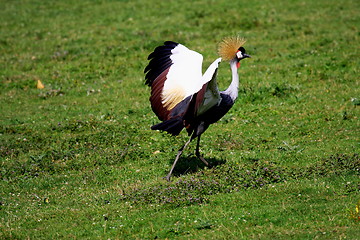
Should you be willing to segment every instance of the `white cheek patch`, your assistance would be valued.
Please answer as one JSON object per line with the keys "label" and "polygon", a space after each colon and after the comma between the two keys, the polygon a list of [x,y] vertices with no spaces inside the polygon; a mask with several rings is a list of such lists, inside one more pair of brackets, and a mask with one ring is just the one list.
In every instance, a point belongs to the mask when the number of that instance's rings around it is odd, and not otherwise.
{"label": "white cheek patch", "polygon": [[240,59],[243,58],[242,52],[240,51],[239,51],[235,54],[238,56],[236,57]]}

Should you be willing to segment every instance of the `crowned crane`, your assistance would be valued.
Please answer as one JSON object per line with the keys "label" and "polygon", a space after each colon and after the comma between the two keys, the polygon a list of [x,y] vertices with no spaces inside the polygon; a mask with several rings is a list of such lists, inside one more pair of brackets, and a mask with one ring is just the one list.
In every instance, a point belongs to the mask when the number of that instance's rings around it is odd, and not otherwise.
{"label": "crowned crane", "polygon": [[[219,46],[218,51],[220,58],[216,59],[202,75],[202,67],[203,55],[189,49],[183,45],[172,41],[167,41],[161,46],[156,47],[154,51],[148,56],[149,63],[144,71],[146,84],[151,87],[151,93],[150,100],[152,109],[157,116],[162,122],[152,126],[151,130],[161,130],[176,136],[185,128],[190,138],[180,149],[166,178],[169,182],[177,162],[183,151],[193,139],[197,138],[197,142],[195,154],[205,165],[209,166],[209,164],[200,154],[199,148],[201,135],[205,132],[209,125],[218,121],[226,114],[233,105],[238,96],[239,79],[238,72],[241,60],[250,57],[242,46],[245,42],[244,38],[236,37],[231,37],[223,39]],[[224,91],[219,91],[216,81],[217,72],[219,64],[222,60],[229,61],[232,74],[232,80],[230,86]]]}

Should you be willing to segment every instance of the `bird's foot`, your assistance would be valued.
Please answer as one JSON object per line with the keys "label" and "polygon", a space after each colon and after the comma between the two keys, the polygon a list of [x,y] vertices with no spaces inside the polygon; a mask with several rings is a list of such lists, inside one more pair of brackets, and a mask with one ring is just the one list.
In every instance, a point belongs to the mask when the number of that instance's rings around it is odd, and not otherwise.
{"label": "bird's foot", "polygon": [[165,179],[169,182],[171,182],[171,174],[169,174],[165,177],[163,178]]}
{"label": "bird's foot", "polygon": [[201,154],[196,154],[199,159],[208,167],[212,167],[211,166],[202,156],[199,155]]}

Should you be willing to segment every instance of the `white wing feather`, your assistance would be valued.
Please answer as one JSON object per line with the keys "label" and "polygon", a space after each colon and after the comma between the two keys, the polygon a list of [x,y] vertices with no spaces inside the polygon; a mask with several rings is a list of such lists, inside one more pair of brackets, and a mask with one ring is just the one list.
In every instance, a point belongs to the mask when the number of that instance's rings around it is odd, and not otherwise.
{"label": "white wing feather", "polygon": [[204,84],[208,83],[207,86],[202,103],[197,111],[197,115],[201,115],[212,107],[216,105],[220,104],[221,100],[220,92],[219,92],[216,80],[217,75],[217,71],[220,61],[221,63],[221,58],[218,58],[210,65],[204,74],[202,78],[203,85]]}
{"label": "white wing feather", "polygon": [[171,109],[184,99],[200,90],[202,86],[202,65],[203,59],[202,55],[196,52],[191,50],[184,46],[179,43],[172,51],[171,59],[173,63],[171,66],[167,75],[167,79],[164,85],[162,95],[162,102],[165,107],[170,110]]}

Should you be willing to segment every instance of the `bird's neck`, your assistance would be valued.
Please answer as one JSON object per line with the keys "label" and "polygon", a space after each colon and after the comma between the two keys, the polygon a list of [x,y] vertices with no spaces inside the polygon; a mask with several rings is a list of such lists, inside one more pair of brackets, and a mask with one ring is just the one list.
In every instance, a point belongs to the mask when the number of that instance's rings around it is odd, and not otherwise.
{"label": "bird's neck", "polygon": [[234,101],[237,99],[238,95],[239,81],[239,77],[237,69],[238,69],[238,63],[236,60],[232,60],[231,59],[230,64],[232,75],[232,80],[230,86],[223,92],[226,94],[230,96],[233,101]]}

